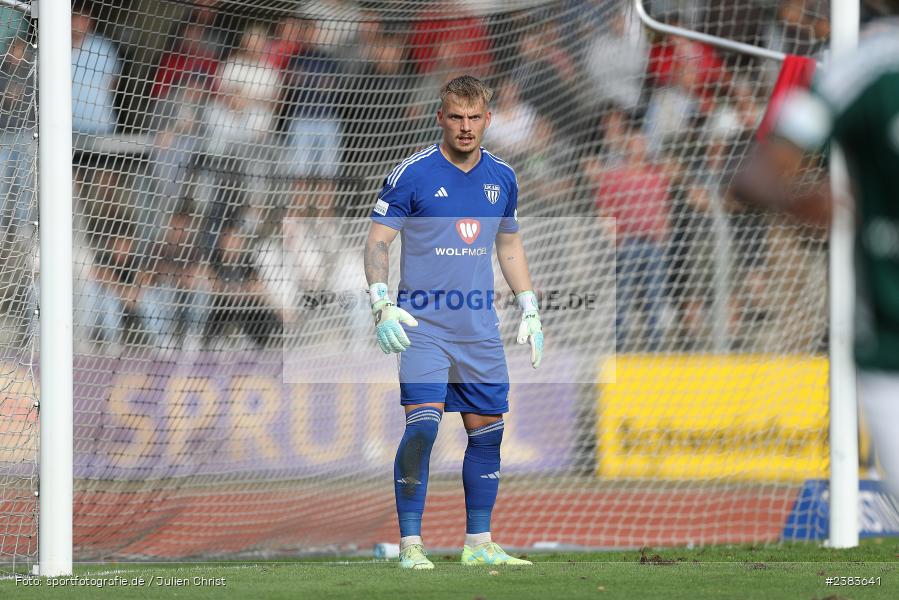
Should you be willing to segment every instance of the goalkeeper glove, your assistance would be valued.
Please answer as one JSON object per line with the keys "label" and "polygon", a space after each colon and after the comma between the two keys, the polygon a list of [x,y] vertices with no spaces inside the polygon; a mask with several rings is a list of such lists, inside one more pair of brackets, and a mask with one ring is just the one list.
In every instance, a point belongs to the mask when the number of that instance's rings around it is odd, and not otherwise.
{"label": "goalkeeper glove", "polygon": [[539,316],[537,298],[533,291],[525,291],[516,295],[519,304],[523,311],[517,338],[518,344],[530,343],[531,349],[531,364],[534,369],[538,368],[542,358],[544,338],[541,321]]}
{"label": "goalkeeper glove", "polygon": [[406,311],[398,307],[387,298],[387,284],[377,283],[371,286],[369,291],[372,302],[372,313],[375,322],[378,345],[385,354],[402,352],[408,348],[411,344],[401,324],[412,326],[417,326],[417,320]]}

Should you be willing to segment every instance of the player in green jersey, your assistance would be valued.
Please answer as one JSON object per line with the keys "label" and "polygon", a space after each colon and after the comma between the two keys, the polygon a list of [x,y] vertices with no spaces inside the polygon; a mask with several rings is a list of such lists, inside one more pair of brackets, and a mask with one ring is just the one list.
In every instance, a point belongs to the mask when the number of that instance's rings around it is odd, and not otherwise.
{"label": "player in green jersey", "polygon": [[[843,150],[852,185],[856,216],[855,256],[857,287],[855,338],[855,357],[859,372],[860,395],[877,453],[892,493],[899,499],[899,18],[894,16],[875,22],[855,52],[829,66],[816,79],[811,90],[794,92],[784,100],[772,135],[759,149],[745,170],[738,176],[733,187],[734,194],[745,203],[783,210],[803,219],[828,224],[832,206],[828,182],[799,186],[800,174],[833,141]],[[899,0],[878,2],[893,15],[899,14]]]}

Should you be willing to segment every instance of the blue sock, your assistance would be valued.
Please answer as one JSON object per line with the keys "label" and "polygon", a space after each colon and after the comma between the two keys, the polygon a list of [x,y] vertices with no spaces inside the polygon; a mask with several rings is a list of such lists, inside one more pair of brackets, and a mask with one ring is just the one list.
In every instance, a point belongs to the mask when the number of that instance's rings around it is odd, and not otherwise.
{"label": "blue sock", "polygon": [[395,496],[401,537],[420,535],[422,515],[424,509],[428,478],[430,453],[437,435],[442,414],[442,410],[432,407],[425,407],[412,410],[406,414],[406,428],[398,449],[394,466]]}
{"label": "blue sock", "polygon": [[491,515],[497,497],[500,474],[500,447],[503,435],[504,421],[500,420],[485,426],[468,431],[468,443],[463,462],[463,481],[465,494],[467,518],[466,533],[471,534],[489,532]]}

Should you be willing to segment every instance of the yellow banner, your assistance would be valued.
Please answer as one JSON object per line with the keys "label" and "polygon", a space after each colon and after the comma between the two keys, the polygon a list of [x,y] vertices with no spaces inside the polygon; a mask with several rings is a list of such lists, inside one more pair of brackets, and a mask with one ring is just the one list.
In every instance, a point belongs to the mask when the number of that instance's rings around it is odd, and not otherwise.
{"label": "yellow banner", "polygon": [[763,355],[706,356],[702,355],[622,355],[604,365],[600,380],[616,382],[598,385],[597,452],[597,475],[606,478],[699,479],[723,478],[741,480],[786,481],[826,477],[829,460],[828,437],[828,360],[821,357],[778,357]]}

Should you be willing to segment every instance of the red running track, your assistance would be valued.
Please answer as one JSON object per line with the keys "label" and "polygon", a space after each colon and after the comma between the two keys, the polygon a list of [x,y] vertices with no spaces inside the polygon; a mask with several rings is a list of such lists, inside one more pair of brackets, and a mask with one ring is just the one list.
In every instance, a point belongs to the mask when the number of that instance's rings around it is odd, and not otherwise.
{"label": "red running track", "polygon": [[[314,552],[348,553],[357,549],[366,551],[379,541],[396,541],[398,534],[391,490],[360,489],[358,494],[348,494],[344,483],[338,496],[328,497],[321,485],[308,488],[263,490],[241,483],[235,492],[197,488],[153,491],[81,491],[75,497],[75,550],[77,559],[212,557],[257,552],[294,554]],[[777,540],[796,496],[796,489],[757,486],[733,490],[674,491],[570,490],[562,491],[513,488],[502,491],[493,520],[493,538],[510,547],[525,548],[543,540],[599,548],[762,542]],[[444,487],[430,491],[422,531],[427,543],[431,548],[456,548],[462,545],[465,520],[463,491]]]}

